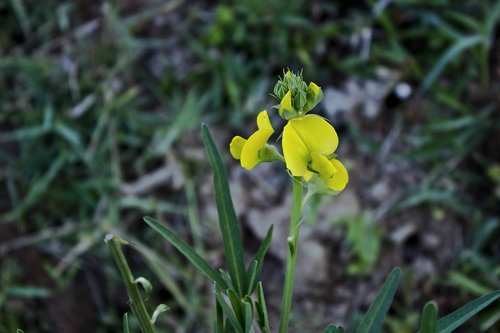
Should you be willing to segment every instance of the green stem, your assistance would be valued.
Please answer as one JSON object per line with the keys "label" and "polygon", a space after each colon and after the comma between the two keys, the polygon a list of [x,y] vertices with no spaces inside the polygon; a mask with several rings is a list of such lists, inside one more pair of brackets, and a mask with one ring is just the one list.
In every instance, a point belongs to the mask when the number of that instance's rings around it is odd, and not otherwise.
{"label": "green stem", "polygon": [[122,239],[111,234],[107,234],[105,240],[109,247],[112,255],[119,269],[122,279],[125,284],[128,296],[129,296],[129,304],[134,314],[138,319],[140,328],[143,333],[156,333],[156,329],[152,323],[141,296],[137,285],[122,250],[121,245],[128,243]]}
{"label": "green stem", "polygon": [[303,186],[301,182],[301,177],[294,177],[293,182],[293,198],[291,214],[289,237],[288,238],[288,253],[286,266],[285,281],[282,298],[280,322],[279,329],[279,333],[286,333],[288,329],[288,324],[290,315],[294,283],[299,234],[301,221],[302,199],[302,190]]}

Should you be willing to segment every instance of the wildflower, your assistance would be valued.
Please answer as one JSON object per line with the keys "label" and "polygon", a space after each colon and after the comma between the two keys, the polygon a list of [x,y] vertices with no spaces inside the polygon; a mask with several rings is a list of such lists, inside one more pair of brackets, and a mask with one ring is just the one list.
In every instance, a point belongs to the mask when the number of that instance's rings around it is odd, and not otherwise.
{"label": "wildflower", "polygon": [[333,126],[320,116],[306,114],[322,100],[323,96],[321,88],[312,81],[308,86],[302,78],[302,74],[297,74],[287,71],[274,87],[274,96],[280,100],[278,108],[279,115],[289,122],[284,127],[282,139],[283,157],[274,147],[266,143],[274,132],[266,110],[261,111],[257,118],[258,130],[247,139],[238,136],[234,137],[230,144],[230,151],[233,157],[241,161],[241,166],[249,170],[262,162],[277,160],[285,162],[287,168],[294,177],[301,177],[310,184],[314,185],[314,190],[318,192],[335,193],[342,191],[348,182],[348,175],[347,171],[340,161],[336,159],[335,151],[339,142],[338,136]]}
{"label": "wildflower", "polygon": [[318,190],[323,192],[328,191],[338,192],[344,189],[348,181],[348,175],[346,170],[342,163],[336,159],[335,151],[339,143],[338,136],[333,126],[320,116],[314,115],[306,115],[306,116],[290,119],[284,129],[282,141],[283,151],[285,162],[287,167],[293,176],[303,177],[308,182],[315,184]]}
{"label": "wildflower", "polygon": [[267,145],[267,141],[274,132],[274,130],[270,122],[268,114],[266,110],[262,110],[257,117],[257,124],[258,130],[251,135],[247,140],[240,136],[237,136],[233,138],[230,144],[230,150],[231,154],[235,159],[240,160],[241,166],[246,169],[250,170],[258,164],[262,162],[277,160],[282,160],[283,158],[276,150],[273,146]]}

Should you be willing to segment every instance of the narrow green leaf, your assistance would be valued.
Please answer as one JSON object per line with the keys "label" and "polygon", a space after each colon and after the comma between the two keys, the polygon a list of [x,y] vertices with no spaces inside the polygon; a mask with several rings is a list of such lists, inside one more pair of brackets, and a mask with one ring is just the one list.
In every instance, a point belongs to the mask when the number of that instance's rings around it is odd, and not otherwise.
{"label": "narrow green leaf", "polygon": [[159,233],[167,240],[189,260],[196,268],[213,282],[214,282],[222,288],[227,288],[225,281],[221,278],[220,274],[199,255],[187,244],[179,237],[175,233],[155,219],[146,216],[142,219],[156,231]]}
{"label": "narrow green leaf", "polygon": [[225,282],[227,287],[225,288],[235,290],[235,287],[228,273],[225,271],[221,269],[219,269],[219,272],[222,278]]}
{"label": "narrow green leaf", "polygon": [[259,282],[257,285],[257,300],[255,304],[257,313],[257,323],[263,333],[270,333],[271,331],[269,325],[268,315],[267,310],[262,283],[263,282]]}
{"label": "narrow green leaf", "polygon": [[489,36],[493,34],[493,30],[498,23],[500,15],[500,2],[496,2],[492,9],[488,11],[488,15],[485,21],[484,30],[484,32],[488,37],[493,38],[493,36]]}
{"label": "narrow green leaf", "polygon": [[238,333],[239,331],[232,325],[228,319],[226,319],[225,324],[224,333]]}
{"label": "narrow green leaf", "polygon": [[18,298],[46,298],[51,296],[51,292],[50,289],[39,287],[26,285],[24,286],[17,286],[5,287],[4,291],[6,295]]}
{"label": "narrow green leaf", "polygon": [[25,213],[31,206],[43,198],[44,194],[49,190],[52,182],[63,168],[67,162],[67,157],[65,154],[61,154],[58,158],[54,160],[45,174],[41,177],[33,181],[30,185],[29,191],[21,203],[15,209],[0,217],[3,218],[9,222],[15,220],[21,215]]}
{"label": "narrow green leaf", "polygon": [[214,332],[217,333],[224,333],[224,319],[223,312],[221,306],[217,300],[216,302],[216,316],[214,326]]}
{"label": "narrow green leaf", "polygon": [[148,299],[151,294],[153,289],[151,282],[150,284],[150,281],[143,277],[137,277],[134,282],[137,284],[140,284],[146,293],[146,296]]}
{"label": "narrow green leaf", "polygon": [[340,326],[334,325],[330,325],[325,329],[324,333],[344,333],[344,329]]}
{"label": "narrow green leaf", "polygon": [[129,305],[133,313],[137,318],[140,328],[143,333],[156,333],[156,330],[150,319],[148,312],[139,291],[139,289],[128,264],[123,252],[122,246],[125,242],[122,238],[114,236],[113,234],[107,234],[105,237],[105,241],[109,248],[113,258],[119,270],[121,276],[126,288],[129,299]]}
{"label": "narrow green leaf", "polygon": [[423,309],[421,321],[420,326],[420,333],[437,333],[437,312],[438,312],[436,303],[432,301],[426,304]]}
{"label": "narrow green leaf", "polygon": [[152,324],[155,324],[157,319],[160,314],[170,310],[170,309],[167,305],[163,304],[159,304],[153,313],[151,320]]}
{"label": "narrow green leaf", "polygon": [[128,318],[128,314],[126,312],[123,316],[123,333],[130,333]]}
{"label": "narrow green leaf", "polygon": [[493,291],[492,288],[471,278],[460,272],[456,271],[451,271],[449,274],[449,279],[455,284],[463,290],[466,290],[478,296],[484,295]]}
{"label": "narrow green leaf", "polygon": [[383,286],[370,306],[367,312],[363,317],[355,333],[378,333],[380,332],[386,315],[391,305],[396,292],[400,277],[401,268],[395,268],[386,280]]}
{"label": "narrow green leaf", "polygon": [[256,259],[252,260],[246,274],[247,287],[246,294],[248,295],[252,294],[257,281],[258,272],[257,271],[259,266],[259,262]]}
{"label": "narrow green leaf", "polygon": [[[266,236],[263,241],[251,263],[247,273],[247,294],[252,294],[255,289],[257,281],[261,273],[262,268],[265,256],[269,248],[272,238],[273,233],[274,225],[271,225],[268,230]],[[251,267],[253,266],[255,261],[257,262],[255,268]],[[256,271],[251,271],[254,269]]]}
{"label": "narrow green leaf", "polygon": [[214,174],[214,184],[217,207],[219,218],[219,225],[221,230],[225,254],[229,272],[238,293],[241,297],[245,284],[245,269],[242,242],[235,211],[233,206],[225,169],[223,163],[207,126],[203,123],[202,128],[202,135],[205,146]]}
{"label": "narrow green leaf", "polygon": [[253,308],[251,300],[250,301],[248,296],[247,299],[241,304],[243,304],[244,326],[244,332],[247,333],[251,332],[252,325],[253,321]]}
{"label": "narrow green leaf", "polygon": [[226,290],[234,313],[235,313],[238,320],[241,324],[244,320],[244,315],[242,309],[242,304],[239,297],[235,291],[231,289]]}
{"label": "narrow green leaf", "polygon": [[442,333],[449,333],[451,332],[460,326],[466,321],[486,307],[495,301],[500,298],[500,290],[496,291],[488,294],[478,298],[466,304],[466,305],[450,314],[438,320],[437,325],[437,332]]}
{"label": "narrow green leaf", "polygon": [[[224,298],[218,289],[215,293],[216,301],[220,306],[227,319],[233,328],[237,330],[238,332],[243,333],[243,330],[234,313],[230,306],[227,304]],[[226,329],[227,331],[227,326]]]}

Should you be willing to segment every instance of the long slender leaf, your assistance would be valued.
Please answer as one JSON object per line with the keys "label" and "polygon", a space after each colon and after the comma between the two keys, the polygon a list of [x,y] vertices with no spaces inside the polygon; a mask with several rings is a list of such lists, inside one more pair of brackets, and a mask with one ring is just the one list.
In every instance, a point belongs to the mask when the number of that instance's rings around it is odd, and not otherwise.
{"label": "long slender leaf", "polygon": [[222,279],[225,281],[226,285],[226,290],[229,289],[235,290],[235,288],[228,273],[225,271],[221,269],[219,269],[219,273]]}
{"label": "long slender leaf", "polygon": [[170,309],[167,305],[163,304],[159,304],[156,309],[155,309],[151,318],[151,322],[154,324],[155,324],[157,319],[160,314],[166,312],[170,310]]}
{"label": "long slender leaf", "polygon": [[214,173],[214,184],[217,207],[219,218],[219,225],[221,230],[228,269],[234,285],[239,295],[242,296],[245,283],[245,272],[243,251],[242,242],[236,216],[232,202],[226,172],[220,156],[207,126],[203,123],[202,128],[203,141]]}
{"label": "long slender leaf", "polygon": [[128,318],[128,314],[126,312],[123,317],[123,332],[126,333],[130,333]]}
{"label": "long slender leaf", "polygon": [[478,298],[466,304],[466,305],[450,314],[438,320],[437,325],[437,332],[442,333],[450,333],[466,321],[486,307],[495,301],[500,298],[500,290],[496,291],[488,294]]}
{"label": "long slender leaf", "polygon": [[231,308],[226,302],[224,298],[219,290],[216,290],[215,294],[216,300],[226,317],[231,324],[238,332],[243,333],[243,329],[240,324],[235,314]]}
{"label": "long slender leaf", "polygon": [[256,310],[257,314],[257,323],[263,333],[270,333],[271,331],[269,325],[269,323],[266,303],[263,289],[262,282],[257,283],[257,300],[255,303]]}
{"label": "long slender leaf", "polygon": [[253,308],[251,299],[247,296],[243,302],[242,305],[242,310],[244,318],[244,332],[247,333],[251,332],[252,325],[253,321]]}
{"label": "long slender leaf", "polygon": [[233,289],[228,289],[227,292],[228,297],[233,310],[239,322],[242,323],[244,322],[244,316],[242,308],[242,303],[240,298]]}
{"label": "long slender leaf", "polygon": [[[275,225],[271,225],[268,230],[266,236],[263,241],[251,263],[249,268],[247,272],[247,294],[252,294],[255,289],[258,278],[261,272],[265,256],[269,248],[272,238],[273,230]],[[254,267],[254,262],[256,263]]]}
{"label": "long slender leaf", "polygon": [[216,316],[214,326],[214,332],[217,333],[224,333],[224,318],[222,308],[220,304],[216,300]]}
{"label": "long slender leaf", "polygon": [[247,271],[246,277],[247,285],[246,294],[249,295],[253,293],[253,290],[256,285],[258,276],[258,271],[259,263],[256,259],[252,260],[250,265]]}
{"label": "long slender leaf", "polygon": [[199,255],[186,243],[172,231],[158,221],[150,217],[145,217],[143,218],[146,223],[159,233],[174,246],[178,250],[198,269],[213,282],[214,282],[222,288],[227,288],[226,284],[217,271],[210,265]]}
{"label": "long slender leaf", "polygon": [[396,292],[400,277],[401,268],[395,268],[390,274],[373,302],[370,306],[367,312],[363,317],[355,333],[378,333],[380,332],[386,315],[392,303],[393,298]]}
{"label": "long slender leaf", "polygon": [[420,333],[437,333],[437,306],[435,302],[432,301],[427,303],[424,307],[422,312],[422,316],[420,326]]}

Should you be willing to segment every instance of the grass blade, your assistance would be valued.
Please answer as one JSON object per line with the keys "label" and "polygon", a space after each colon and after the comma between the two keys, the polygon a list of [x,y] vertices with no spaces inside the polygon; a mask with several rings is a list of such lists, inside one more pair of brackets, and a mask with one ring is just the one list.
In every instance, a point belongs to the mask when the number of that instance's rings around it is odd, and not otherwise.
{"label": "grass blade", "polygon": [[242,242],[236,216],[232,202],[226,172],[220,156],[207,126],[203,123],[202,128],[203,141],[214,173],[214,184],[217,207],[219,218],[219,224],[221,231],[223,240],[224,250],[230,276],[237,291],[241,297],[245,284],[245,276],[246,274],[244,264]]}
{"label": "grass blade", "polygon": [[386,315],[392,303],[393,298],[396,292],[400,277],[401,268],[395,268],[390,274],[373,302],[370,306],[367,312],[363,317],[355,333],[378,333],[380,332]]}
{"label": "grass blade", "polygon": [[486,307],[495,301],[500,298],[500,290],[496,291],[488,294],[478,298],[470,302],[461,308],[446,316],[438,320],[437,325],[437,332],[442,333],[450,333],[466,321]]}
{"label": "grass blade", "polygon": [[439,76],[449,62],[456,58],[458,55],[467,49],[484,42],[483,36],[479,35],[473,35],[458,39],[456,43],[449,48],[443,55],[432,69],[427,75],[424,79],[421,85],[421,89],[425,91],[428,90]]}
{"label": "grass blade", "polygon": [[213,282],[214,282],[222,288],[227,288],[226,284],[217,271],[210,265],[187,244],[172,231],[168,228],[156,220],[147,216],[143,218],[146,223],[159,233],[174,246],[178,250],[201,272]]}

